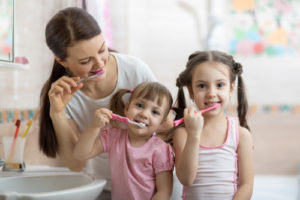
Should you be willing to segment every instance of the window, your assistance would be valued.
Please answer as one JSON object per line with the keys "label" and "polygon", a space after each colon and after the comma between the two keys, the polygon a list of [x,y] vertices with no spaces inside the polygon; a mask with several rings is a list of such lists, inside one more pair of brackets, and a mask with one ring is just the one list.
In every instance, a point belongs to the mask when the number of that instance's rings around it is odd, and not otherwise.
{"label": "window", "polygon": [[0,61],[8,61],[13,62],[14,60],[14,9],[14,0],[1,0],[0,3]]}

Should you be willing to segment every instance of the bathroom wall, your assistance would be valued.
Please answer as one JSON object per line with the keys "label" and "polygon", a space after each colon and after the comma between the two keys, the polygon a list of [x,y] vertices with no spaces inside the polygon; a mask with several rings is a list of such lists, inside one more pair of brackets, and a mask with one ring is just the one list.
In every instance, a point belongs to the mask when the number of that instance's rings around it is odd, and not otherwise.
{"label": "bathroom wall", "polygon": [[[300,90],[298,78],[300,71],[300,61],[299,56],[289,57],[271,57],[259,56],[255,57],[235,57],[244,65],[244,73],[251,109],[249,120],[253,136],[254,143],[255,171],[260,174],[296,174],[298,169],[300,146],[299,122],[300,116]],[[194,19],[180,1],[166,0],[162,1],[156,0],[126,0],[122,1],[110,0],[110,12],[112,28],[113,48],[121,52],[139,57],[147,63],[161,82],[170,88],[175,98],[176,94],[175,80],[179,72],[183,70],[189,54],[196,50],[201,50],[205,47],[201,42],[205,35],[207,22],[206,1],[186,1],[199,11],[199,20],[197,25]],[[45,26],[50,17],[61,8],[76,5],[77,1],[73,0],[65,1],[56,0],[48,1],[29,0],[25,1],[16,1],[16,23],[15,32],[16,56],[26,56],[30,64],[30,71],[17,71],[0,69],[0,113],[5,110],[6,115],[11,116],[11,120],[18,115],[34,116],[39,103],[39,94],[42,86],[50,72],[53,60],[53,56],[46,46],[44,35]],[[30,164],[39,164],[62,165],[57,159],[48,159],[38,150],[38,120],[29,132],[26,148],[26,162]],[[0,142],[3,135],[13,134],[14,126],[11,122],[2,121],[0,116]],[[2,149],[0,145],[0,158]],[[197,26],[202,31],[198,32]],[[22,125],[27,123],[23,120]]]}
{"label": "bathroom wall", "polygon": [[37,108],[39,101],[39,95],[43,82],[45,82],[50,71],[53,59],[52,53],[48,49],[45,42],[45,28],[46,24],[50,18],[52,16],[60,9],[67,6],[76,6],[77,0],[59,1],[43,1],[33,0],[23,1],[15,0],[15,56],[24,56],[28,58],[29,62],[30,70],[26,71],[22,71],[5,69],[0,69],[0,92],[1,96],[0,101],[0,108],[19,108],[23,109],[28,108]]}

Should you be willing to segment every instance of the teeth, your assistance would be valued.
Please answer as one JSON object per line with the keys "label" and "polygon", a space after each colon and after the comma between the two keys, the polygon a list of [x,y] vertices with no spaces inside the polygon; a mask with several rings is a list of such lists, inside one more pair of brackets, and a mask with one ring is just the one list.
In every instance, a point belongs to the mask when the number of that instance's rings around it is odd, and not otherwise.
{"label": "teeth", "polygon": [[216,103],[206,103],[206,105],[211,106],[212,106]]}
{"label": "teeth", "polygon": [[136,120],[135,121],[135,122],[143,124],[146,126],[147,126],[147,124],[143,122]]}

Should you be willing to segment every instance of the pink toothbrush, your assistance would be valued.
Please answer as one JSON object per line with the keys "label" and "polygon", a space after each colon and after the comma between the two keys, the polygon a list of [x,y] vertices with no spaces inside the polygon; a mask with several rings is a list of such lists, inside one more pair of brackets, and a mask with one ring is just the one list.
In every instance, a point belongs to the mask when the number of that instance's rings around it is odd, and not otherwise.
{"label": "pink toothbrush", "polygon": [[112,119],[115,120],[121,121],[121,122],[129,124],[128,123],[141,127],[142,128],[146,127],[145,126],[145,124],[141,123],[135,122],[131,120],[126,117],[122,117],[122,116],[116,114],[112,114]]}
{"label": "pink toothbrush", "polygon": [[[76,81],[76,84],[78,84],[84,81],[92,79],[104,73],[104,69],[99,69],[101,70],[98,70],[93,73],[95,74],[85,78],[83,78],[78,81]],[[54,96],[55,94],[56,93],[52,93],[51,95],[50,93],[50,96]]]}
{"label": "pink toothbrush", "polygon": [[76,82],[78,84],[84,81],[92,79],[104,73],[104,69],[101,69],[96,71],[95,70],[94,75],[88,76],[90,77],[83,78]]}
{"label": "pink toothbrush", "polygon": [[[220,105],[221,104],[217,103],[212,106],[205,109],[198,111],[201,112],[203,114],[204,113],[211,110],[218,108]],[[180,118],[182,119],[175,120],[174,123],[174,127],[176,127],[183,122],[184,122],[184,118]]]}

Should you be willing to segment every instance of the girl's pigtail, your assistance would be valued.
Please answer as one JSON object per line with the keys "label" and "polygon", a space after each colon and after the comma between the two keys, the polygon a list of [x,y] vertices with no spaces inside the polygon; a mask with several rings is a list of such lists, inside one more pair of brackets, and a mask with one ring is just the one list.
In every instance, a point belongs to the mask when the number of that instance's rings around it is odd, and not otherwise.
{"label": "girl's pigtail", "polygon": [[179,119],[183,117],[184,116],[183,112],[184,114],[184,110],[186,107],[186,103],[185,96],[184,92],[183,87],[179,87],[177,95],[176,105],[177,106],[172,109],[176,112],[176,116],[175,119]]}
{"label": "girl's pigtail", "polygon": [[247,128],[249,131],[250,129],[247,123],[247,119],[248,106],[248,102],[246,94],[245,87],[243,79],[241,75],[243,71],[242,69],[242,65],[239,63],[235,63],[233,69],[238,78],[237,96],[238,100],[238,105],[237,110],[240,123],[241,126]]}
{"label": "girl's pigtail", "polygon": [[115,113],[119,115],[124,116],[125,104],[123,100],[123,96],[127,93],[130,93],[130,90],[126,89],[119,89],[112,97],[110,103],[110,107],[113,113]]}
{"label": "girl's pigtail", "polygon": [[246,95],[244,84],[244,82],[241,76],[238,76],[238,108],[237,106],[238,115],[240,123],[241,126],[247,128],[249,131],[250,129],[247,123],[247,119],[248,105],[248,101]]}

